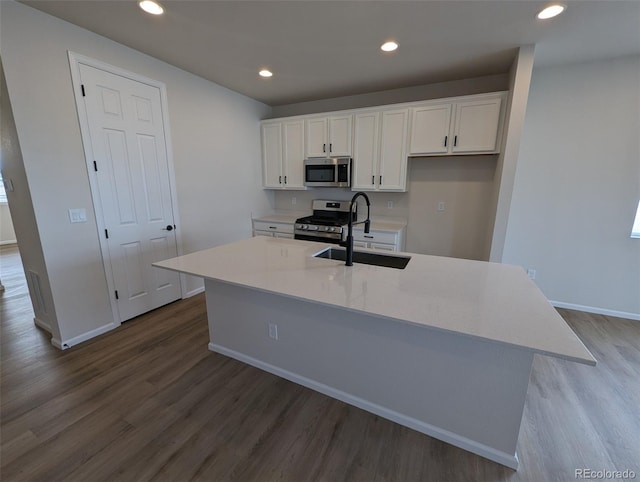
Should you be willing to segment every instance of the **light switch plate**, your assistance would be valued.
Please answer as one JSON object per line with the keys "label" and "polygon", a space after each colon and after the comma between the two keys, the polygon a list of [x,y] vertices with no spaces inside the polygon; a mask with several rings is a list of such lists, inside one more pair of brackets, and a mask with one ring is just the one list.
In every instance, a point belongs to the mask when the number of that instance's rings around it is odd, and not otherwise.
{"label": "light switch plate", "polygon": [[87,222],[87,218],[86,209],[82,208],[76,208],[72,209],[69,209],[69,214],[70,222],[73,223],[83,223]]}

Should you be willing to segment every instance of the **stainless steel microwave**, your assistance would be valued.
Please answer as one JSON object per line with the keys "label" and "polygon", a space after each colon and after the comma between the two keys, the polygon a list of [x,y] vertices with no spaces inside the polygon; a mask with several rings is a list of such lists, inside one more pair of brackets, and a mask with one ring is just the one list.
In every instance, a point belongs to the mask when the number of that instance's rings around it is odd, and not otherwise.
{"label": "stainless steel microwave", "polygon": [[304,185],[310,187],[351,187],[351,182],[352,160],[349,158],[342,157],[340,158],[309,158],[304,160]]}

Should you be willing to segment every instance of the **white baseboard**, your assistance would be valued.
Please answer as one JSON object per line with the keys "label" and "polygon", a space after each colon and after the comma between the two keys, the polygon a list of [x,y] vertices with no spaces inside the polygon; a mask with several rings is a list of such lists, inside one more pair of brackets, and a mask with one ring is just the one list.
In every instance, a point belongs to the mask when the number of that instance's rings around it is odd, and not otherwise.
{"label": "white baseboard", "polygon": [[204,292],[205,291],[205,287],[203,286],[187,292],[186,292],[184,296],[183,297],[184,299],[189,298],[196,295]]}
{"label": "white baseboard", "polygon": [[41,328],[51,334],[52,332],[50,324],[36,317],[34,317],[34,324],[40,328]]}
{"label": "white baseboard", "polygon": [[0,241],[0,246],[4,245],[17,244],[17,240],[15,239],[11,240],[8,240]]}
{"label": "white baseboard", "polygon": [[64,350],[87,340],[95,337],[112,330],[116,328],[121,325],[114,323],[110,323],[100,327],[67,340],[63,341],[57,340],[59,339],[52,338],[52,344],[58,348]]}
{"label": "white baseboard", "polygon": [[597,314],[640,321],[640,313],[625,312],[594,307],[550,300],[549,301],[554,307],[559,308],[569,309],[591,313]]}
{"label": "white baseboard", "polygon": [[210,342],[208,346],[210,351],[217,352],[248,364],[334,398],[430,436],[516,470],[518,466],[518,459],[517,454],[511,454],[497,450],[493,448],[462,436],[392,410],[324,384],[273,365],[264,362],[236,351]]}

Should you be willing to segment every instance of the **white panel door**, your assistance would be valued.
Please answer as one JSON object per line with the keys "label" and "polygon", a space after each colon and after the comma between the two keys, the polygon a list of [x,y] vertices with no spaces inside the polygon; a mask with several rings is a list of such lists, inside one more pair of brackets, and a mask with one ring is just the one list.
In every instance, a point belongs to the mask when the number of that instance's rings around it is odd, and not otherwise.
{"label": "white panel door", "polygon": [[151,266],[153,262],[177,256],[177,250],[161,99],[158,88],[95,68],[80,63],[80,75],[85,95],[84,99],[98,190],[98,196],[107,238],[108,256],[115,288],[120,321],[127,320],[180,298],[181,292],[179,274]]}

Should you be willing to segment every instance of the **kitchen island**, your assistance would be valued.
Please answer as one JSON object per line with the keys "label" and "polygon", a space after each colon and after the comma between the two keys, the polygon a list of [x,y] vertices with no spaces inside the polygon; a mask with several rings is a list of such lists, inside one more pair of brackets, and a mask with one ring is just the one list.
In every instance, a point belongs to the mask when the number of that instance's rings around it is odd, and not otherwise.
{"label": "kitchen island", "polygon": [[155,266],[205,278],[210,339],[209,348],[313,389],[515,469],[518,464],[516,447],[534,353],[595,366],[595,359],[520,267],[484,262],[413,254],[405,270],[359,264],[347,268],[341,261],[313,257],[329,246],[323,243],[264,237],[256,237],[156,263]]}

